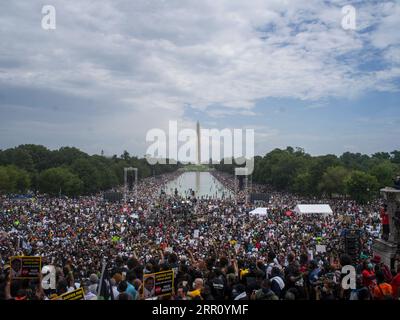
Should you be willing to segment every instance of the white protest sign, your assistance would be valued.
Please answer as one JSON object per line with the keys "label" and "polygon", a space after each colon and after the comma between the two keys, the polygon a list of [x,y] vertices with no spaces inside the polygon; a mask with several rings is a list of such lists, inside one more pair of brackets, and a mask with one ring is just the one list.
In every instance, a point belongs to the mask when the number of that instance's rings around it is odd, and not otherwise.
{"label": "white protest sign", "polygon": [[196,238],[194,239],[199,238],[199,230],[197,229],[195,230],[194,231],[194,236],[192,237]]}
{"label": "white protest sign", "polygon": [[241,246],[238,242],[237,244],[235,244],[234,248],[237,254],[239,251]]}
{"label": "white protest sign", "polygon": [[313,260],[314,256],[313,258],[313,250],[308,250],[308,257],[309,261]]}

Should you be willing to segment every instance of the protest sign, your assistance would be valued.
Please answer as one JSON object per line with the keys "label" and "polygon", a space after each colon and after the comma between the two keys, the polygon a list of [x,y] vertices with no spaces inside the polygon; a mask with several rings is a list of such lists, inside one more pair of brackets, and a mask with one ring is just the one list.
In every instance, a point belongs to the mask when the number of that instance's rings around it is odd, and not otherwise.
{"label": "protest sign", "polygon": [[145,299],[172,294],[174,287],[174,274],[173,270],[167,270],[169,271],[164,271],[156,273],[150,274],[145,274],[143,277],[143,296]]}
{"label": "protest sign", "polygon": [[234,247],[236,254],[238,254],[241,246],[238,242],[237,245],[236,243]]}
{"label": "protest sign", "polygon": [[73,291],[65,293],[53,299],[56,300],[85,300],[84,292],[84,288],[80,288]]}
{"label": "protest sign", "polygon": [[119,242],[120,241],[120,237],[118,236],[113,236],[112,238],[112,242],[115,243]]}
{"label": "protest sign", "polygon": [[11,279],[38,279],[41,272],[41,257],[29,256],[14,256],[10,258],[11,272]]}
{"label": "protest sign", "polygon": [[194,236],[192,237],[196,238],[194,239],[199,238],[199,230],[197,229],[195,230],[194,231]]}
{"label": "protest sign", "polygon": [[316,245],[316,252],[319,253],[326,253],[326,245]]}
{"label": "protest sign", "polygon": [[309,250],[307,251],[308,255],[308,260],[310,261],[314,259],[313,254],[313,250]]}

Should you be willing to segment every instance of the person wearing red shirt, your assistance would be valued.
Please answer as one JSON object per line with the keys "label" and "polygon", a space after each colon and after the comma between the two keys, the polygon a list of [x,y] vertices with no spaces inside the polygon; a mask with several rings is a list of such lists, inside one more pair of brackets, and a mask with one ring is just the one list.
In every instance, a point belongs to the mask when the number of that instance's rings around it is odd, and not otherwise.
{"label": "person wearing red shirt", "polygon": [[393,297],[396,299],[400,298],[400,263],[397,267],[397,272],[396,276],[392,279],[391,284],[393,292]]}
{"label": "person wearing red shirt", "polygon": [[367,261],[364,262],[364,267],[362,273],[362,280],[363,286],[370,288],[372,288],[375,284],[375,273],[373,270],[373,264]]}
{"label": "person wearing red shirt", "polygon": [[389,228],[389,216],[387,213],[387,205],[385,204],[380,210],[380,214],[383,231],[382,235],[382,239],[387,241],[389,238],[390,229]]}

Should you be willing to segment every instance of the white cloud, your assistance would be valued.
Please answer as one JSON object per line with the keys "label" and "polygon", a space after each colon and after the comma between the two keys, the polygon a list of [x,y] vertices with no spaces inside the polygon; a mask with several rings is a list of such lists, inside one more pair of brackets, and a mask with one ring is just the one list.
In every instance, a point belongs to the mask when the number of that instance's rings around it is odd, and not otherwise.
{"label": "white cloud", "polygon": [[[235,114],[254,115],[252,109],[257,100],[268,97],[286,97],[308,100],[312,103],[326,97],[345,97],[354,96],[372,89],[391,91],[398,89],[392,81],[400,76],[397,65],[378,72],[361,72],[358,67],[357,54],[350,63],[341,56],[362,53],[368,43],[380,49],[388,48],[384,55],[388,61],[398,64],[395,45],[399,45],[399,6],[388,4],[369,4],[357,6],[360,31],[376,24],[376,29],[366,33],[344,31],[341,27],[341,1],[329,3],[320,1],[219,0],[185,1],[172,0],[124,1],[68,1],[55,0],[51,3],[57,8],[57,30],[51,32],[40,29],[41,1],[17,1],[4,5],[0,14],[0,30],[3,44],[0,49],[0,81],[11,85],[54,90],[103,102],[99,110],[108,109],[112,115],[95,115],[92,120],[98,138],[111,135],[117,142],[130,131],[141,142],[148,127],[164,127],[169,119],[185,121],[185,105],[206,112],[211,118]],[[14,67],[1,63],[6,58],[18,61]],[[126,141],[127,146],[138,149],[140,144]],[[78,133],[80,123],[74,126]],[[93,146],[92,139],[85,144]]]}

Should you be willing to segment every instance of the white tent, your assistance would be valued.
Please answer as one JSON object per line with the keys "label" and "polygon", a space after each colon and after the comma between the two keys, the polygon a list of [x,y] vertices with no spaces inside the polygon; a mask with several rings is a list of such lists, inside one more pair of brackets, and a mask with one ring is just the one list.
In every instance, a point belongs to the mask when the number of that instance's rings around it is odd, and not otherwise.
{"label": "white tent", "polygon": [[257,208],[249,213],[252,215],[266,216],[267,214],[267,208]]}
{"label": "white tent", "polygon": [[317,214],[328,215],[333,214],[333,212],[330,206],[326,204],[308,204],[306,205],[302,204],[298,204],[293,211],[298,214]]}

